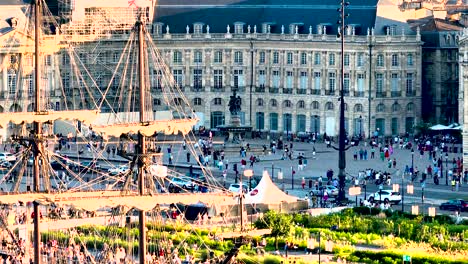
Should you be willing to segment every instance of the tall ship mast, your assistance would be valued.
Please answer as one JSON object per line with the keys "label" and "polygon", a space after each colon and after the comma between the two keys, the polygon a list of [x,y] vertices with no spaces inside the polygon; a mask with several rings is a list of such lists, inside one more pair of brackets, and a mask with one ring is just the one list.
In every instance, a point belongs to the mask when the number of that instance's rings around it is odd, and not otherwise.
{"label": "tall ship mast", "polygon": [[[4,191],[0,194],[0,200],[8,215],[0,221],[0,228],[8,234],[8,240],[11,244],[9,255],[32,259],[36,263],[52,263],[50,259],[85,258],[87,263],[106,263],[124,249],[118,242],[121,238],[115,231],[115,225],[131,230],[132,222],[138,225],[138,253],[133,252],[133,242],[126,241],[126,259],[144,264],[149,253],[157,253],[168,261],[179,253],[166,251],[171,243],[167,233],[162,231],[161,220],[170,211],[178,215],[185,212],[179,206],[201,203],[226,212],[238,206],[238,199],[224,189],[200,163],[194,165],[202,170],[204,176],[194,180],[191,188],[176,188],[177,192],[170,192],[170,186],[177,186],[176,180],[188,178],[176,170],[168,167],[160,146],[167,146],[166,141],[177,143],[188,142],[187,151],[195,158],[201,149],[189,143],[198,142],[191,132],[197,121],[188,102],[148,32],[143,18],[144,14],[136,9],[136,21],[129,34],[115,68],[107,67],[112,76],[110,83],[102,88],[85,67],[86,54],[79,52],[75,46],[83,43],[74,36],[60,35],[60,26],[54,21],[43,0],[34,0],[25,12],[25,17],[31,17],[24,24],[23,31],[15,30],[12,37],[22,40],[25,48],[17,51],[22,58],[29,54],[34,55],[32,71],[34,75],[32,94],[26,98],[33,102],[24,111],[19,107],[12,107],[10,112],[0,113],[0,124],[3,128],[12,127],[16,129],[11,138],[12,155],[15,159],[4,165],[5,172],[0,179],[0,185]],[[63,92],[55,109],[51,107],[51,92],[42,86],[48,79],[43,64],[50,64],[50,56],[57,53],[63,54],[62,62],[68,62],[74,79],[67,81],[78,84],[80,90],[70,92],[65,85],[57,90]],[[157,81],[161,84],[157,94],[172,115],[157,119],[152,104],[155,95],[149,88],[149,71],[159,73]],[[104,229],[95,227],[93,233],[94,244],[77,234],[77,229],[86,224],[101,224]],[[67,124],[68,134],[57,136],[53,128],[59,122]],[[223,263],[229,263],[242,243],[236,243],[236,247],[228,255]],[[46,213],[48,217],[57,217],[58,221],[53,225],[45,223],[43,217]],[[249,236],[242,226],[239,232],[225,237]],[[46,249],[54,252],[53,257],[44,257]],[[13,97],[15,102],[25,98],[17,93]],[[185,224],[194,225],[185,219],[174,217]],[[131,211],[137,211],[138,218],[132,220]],[[181,250],[186,250],[183,243],[176,246]],[[65,64],[55,70],[65,71]],[[97,167],[98,161],[107,168]],[[19,216],[25,216],[23,220],[14,220]],[[127,239],[137,237],[127,233]],[[86,165],[80,159],[90,160]],[[24,67],[17,72],[24,74]],[[27,215],[31,215],[32,221],[28,221]],[[95,49],[101,48],[99,41]],[[20,230],[15,235],[14,229]]]}

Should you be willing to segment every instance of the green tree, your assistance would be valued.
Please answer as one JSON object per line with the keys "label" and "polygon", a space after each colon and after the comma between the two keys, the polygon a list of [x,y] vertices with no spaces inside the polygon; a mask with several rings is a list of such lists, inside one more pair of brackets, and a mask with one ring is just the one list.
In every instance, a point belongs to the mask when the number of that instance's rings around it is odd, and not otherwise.
{"label": "green tree", "polygon": [[275,239],[275,248],[278,249],[278,237],[283,236],[288,236],[292,229],[292,224],[293,224],[291,215],[284,214],[274,211],[270,210],[264,214],[262,218],[258,219],[255,223],[255,227],[260,229],[265,228],[271,229],[271,234]]}

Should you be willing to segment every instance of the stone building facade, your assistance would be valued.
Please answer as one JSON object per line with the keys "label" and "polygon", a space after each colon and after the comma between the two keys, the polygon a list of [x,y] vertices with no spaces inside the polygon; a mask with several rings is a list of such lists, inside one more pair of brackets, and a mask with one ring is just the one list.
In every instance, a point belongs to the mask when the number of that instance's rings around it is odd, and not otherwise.
{"label": "stone building facade", "polygon": [[[258,33],[255,28],[236,22],[232,27],[228,26],[225,33],[210,33],[207,26],[194,24],[193,31],[189,29],[185,34],[171,34],[169,26],[163,29],[161,24],[152,25],[153,37],[172,73],[200,119],[204,127],[214,129],[219,125],[228,124],[230,116],[227,105],[231,94],[235,89],[242,99],[241,120],[243,124],[252,126],[254,130],[284,133],[296,133],[315,132],[320,134],[337,135],[339,114],[338,101],[341,82],[340,65],[340,39],[333,35],[326,34],[326,27],[319,28],[316,33],[302,34],[297,33],[297,27],[281,33]],[[373,35],[372,31],[362,36],[355,35],[353,30],[348,30],[345,40],[344,71],[344,86],[346,105],[346,129],[350,135],[365,135],[378,131],[380,135],[393,135],[412,132],[421,115],[420,105],[421,91],[421,46],[420,35]],[[116,62],[114,58],[125,43],[125,36],[114,36],[100,41],[99,55],[80,47],[91,58],[99,56],[102,61],[108,62],[105,68],[95,69],[98,84],[107,86],[111,75],[110,69]],[[158,95],[158,72],[150,69],[154,110],[165,110]],[[66,78],[67,72],[62,70],[62,83],[72,85]],[[96,44],[88,43],[90,47]]]}

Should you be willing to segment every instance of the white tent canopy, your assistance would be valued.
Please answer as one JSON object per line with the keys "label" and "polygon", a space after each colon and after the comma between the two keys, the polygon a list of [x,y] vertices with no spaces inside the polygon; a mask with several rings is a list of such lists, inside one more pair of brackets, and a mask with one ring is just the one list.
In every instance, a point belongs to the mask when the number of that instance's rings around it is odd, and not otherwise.
{"label": "white tent canopy", "polygon": [[438,124],[433,126],[432,126],[428,129],[433,130],[448,130],[452,128],[449,127],[444,125]]}
{"label": "white tent canopy", "polygon": [[246,194],[245,199],[245,204],[279,204],[283,202],[297,202],[298,198],[287,194],[280,190],[272,181],[268,173],[266,171],[262,178],[256,187],[248,193]]}

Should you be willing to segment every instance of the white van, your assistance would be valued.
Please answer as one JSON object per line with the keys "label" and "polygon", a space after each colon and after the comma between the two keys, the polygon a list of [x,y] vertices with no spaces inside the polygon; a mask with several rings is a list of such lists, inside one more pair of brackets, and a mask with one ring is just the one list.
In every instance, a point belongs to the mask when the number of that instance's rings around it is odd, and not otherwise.
{"label": "white van", "polygon": [[2,153],[0,153],[0,161],[5,161],[12,162],[16,161],[16,156],[10,153],[6,152]]}

